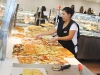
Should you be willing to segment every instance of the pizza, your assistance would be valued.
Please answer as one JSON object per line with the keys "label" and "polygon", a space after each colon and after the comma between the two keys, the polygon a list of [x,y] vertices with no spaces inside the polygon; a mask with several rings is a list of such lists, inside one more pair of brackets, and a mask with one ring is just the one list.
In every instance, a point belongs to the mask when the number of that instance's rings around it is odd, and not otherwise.
{"label": "pizza", "polygon": [[64,64],[69,63],[65,60],[64,59],[63,57],[52,55],[54,56],[50,55],[42,55],[41,57],[42,61],[40,61],[40,64],[51,64],[49,63],[58,64]]}
{"label": "pizza", "polygon": [[12,34],[12,36],[19,38],[24,38],[26,36],[23,34],[17,33],[19,34]]}
{"label": "pizza", "polygon": [[24,50],[24,45],[20,44],[17,44],[13,46],[13,50],[12,54],[15,55],[21,55],[21,52],[25,51]]}
{"label": "pizza", "polygon": [[26,37],[31,38],[35,38],[37,34],[41,33],[39,32],[41,31],[32,31],[34,32],[27,31],[26,33]]}
{"label": "pizza", "polygon": [[45,46],[46,50],[47,51],[49,55],[56,55],[60,53],[60,52],[56,46]]}
{"label": "pizza", "polygon": [[66,53],[67,57],[71,57],[71,58],[75,56],[68,50],[66,50],[65,55]]}
{"label": "pizza", "polygon": [[45,55],[37,55],[35,56],[29,56],[17,57],[18,60],[20,64],[32,64],[38,62],[36,63],[43,64],[51,64],[49,63],[58,64],[64,64],[69,63],[65,60],[64,59],[64,58],[59,56]]}
{"label": "pizza", "polygon": [[32,42],[34,44],[43,45],[42,41],[37,39],[33,39]]}
{"label": "pizza", "polygon": [[37,39],[38,40],[31,38],[24,38],[21,40],[22,44],[39,44],[37,45],[43,44],[42,41]]}
{"label": "pizza", "polygon": [[17,26],[13,28],[19,32],[24,32],[24,28]]}
{"label": "pizza", "polygon": [[58,54],[57,53],[58,56],[69,57],[74,57],[74,56],[68,49],[61,47],[60,47],[57,49],[61,52]]}
{"label": "pizza", "polygon": [[45,23],[47,24],[41,24],[41,26],[52,27],[54,27],[54,25],[50,23]]}
{"label": "pizza", "polygon": [[20,64],[30,64],[35,63],[35,62],[31,56],[26,56],[28,57],[23,56],[25,57],[17,57],[18,60]]}
{"label": "pizza", "polygon": [[48,54],[48,52],[45,47],[44,45],[35,45],[36,47],[37,54],[41,55],[42,54]]}
{"label": "pizza", "polygon": [[47,64],[51,63],[51,60],[45,55],[39,55],[37,58],[37,62],[40,64]]}
{"label": "pizza", "polygon": [[52,42],[51,43],[50,39],[41,39],[44,45],[51,46],[61,46],[60,42],[59,44],[58,41]]}
{"label": "pizza", "polygon": [[47,46],[40,44],[16,44],[15,46],[14,44],[13,51],[13,55],[18,55],[16,56],[20,55],[27,56],[42,55],[52,55],[66,57],[74,57],[74,55],[68,50],[66,48],[54,46]]}
{"label": "pizza", "polygon": [[24,38],[22,39],[21,40],[22,44],[32,44],[32,40],[34,39],[28,38],[30,39]]}
{"label": "pizza", "polygon": [[15,55],[20,56],[18,55],[29,56],[37,54],[35,47],[35,45],[31,44],[17,44],[13,46],[13,50],[12,54]]}
{"label": "pizza", "polygon": [[26,56],[27,55],[33,55],[37,54],[36,50],[35,45],[31,44],[24,44],[25,49],[23,49],[25,50],[21,53]]}
{"label": "pizza", "polygon": [[36,69],[24,69],[22,73],[22,75],[43,75],[41,71]]}
{"label": "pizza", "polygon": [[32,32],[39,31],[41,31],[42,27],[41,26],[37,26],[31,25],[33,26],[28,26],[27,29]]}

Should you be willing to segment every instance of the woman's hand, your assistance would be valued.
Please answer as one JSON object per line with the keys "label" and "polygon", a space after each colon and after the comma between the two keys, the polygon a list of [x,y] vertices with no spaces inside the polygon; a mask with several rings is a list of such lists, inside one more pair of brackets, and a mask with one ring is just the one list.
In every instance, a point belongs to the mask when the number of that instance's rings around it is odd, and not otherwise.
{"label": "woman's hand", "polygon": [[54,37],[49,41],[53,42],[58,41],[58,37]]}
{"label": "woman's hand", "polygon": [[42,38],[42,34],[37,34],[36,37],[36,39],[41,39]]}

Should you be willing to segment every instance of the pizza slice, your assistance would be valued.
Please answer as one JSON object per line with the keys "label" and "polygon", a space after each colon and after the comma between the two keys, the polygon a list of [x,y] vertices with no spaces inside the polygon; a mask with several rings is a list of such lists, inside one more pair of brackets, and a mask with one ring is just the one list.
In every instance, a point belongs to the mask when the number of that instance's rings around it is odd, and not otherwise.
{"label": "pizza slice", "polygon": [[47,64],[51,63],[51,60],[45,55],[42,55],[38,56],[38,63],[43,64]]}
{"label": "pizza slice", "polygon": [[22,27],[17,26],[13,28],[19,32],[24,32],[24,28]]}
{"label": "pizza slice", "polygon": [[48,54],[48,53],[44,45],[35,45],[36,47],[37,54]]}
{"label": "pizza slice", "polygon": [[25,51],[24,50],[24,45],[22,44],[17,44],[13,46],[13,51],[12,54],[14,55],[18,55],[16,56],[23,54],[21,52]]}
{"label": "pizza slice", "polygon": [[30,44],[24,44],[25,50],[24,48],[23,55],[36,55],[37,53],[35,46],[36,45]]}
{"label": "pizza slice", "polygon": [[19,38],[24,38],[26,36],[23,34],[12,34],[12,36]]}
{"label": "pizza slice", "polygon": [[18,60],[20,64],[30,64],[35,63],[32,57],[30,56],[26,56],[28,57],[17,57]]}

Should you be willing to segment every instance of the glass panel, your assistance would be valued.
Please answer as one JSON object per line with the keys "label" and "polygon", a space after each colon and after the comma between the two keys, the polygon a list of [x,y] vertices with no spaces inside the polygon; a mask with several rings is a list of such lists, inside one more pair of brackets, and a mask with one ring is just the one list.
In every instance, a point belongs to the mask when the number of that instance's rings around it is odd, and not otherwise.
{"label": "glass panel", "polygon": [[0,28],[1,30],[2,20],[4,14],[5,6],[7,0],[0,0]]}
{"label": "glass panel", "polygon": [[[2,56],[1,48],[2,50],[2,40],[0,38],[0,60]],[[0,68],[1,66],[1,59],[0,61]]]}

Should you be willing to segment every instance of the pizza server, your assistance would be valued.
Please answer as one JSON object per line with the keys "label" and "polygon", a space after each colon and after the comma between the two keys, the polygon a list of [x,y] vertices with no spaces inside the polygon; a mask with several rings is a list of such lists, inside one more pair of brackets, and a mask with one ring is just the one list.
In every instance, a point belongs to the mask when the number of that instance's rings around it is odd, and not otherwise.
{"label": "pizza server", "polygon": [[68,69],[72,66],[69,64],[68,65],[58,66],[59,65],[52,66],[52,70],[55,71],[62,71],[66,69]]}

